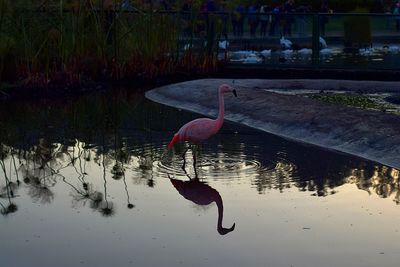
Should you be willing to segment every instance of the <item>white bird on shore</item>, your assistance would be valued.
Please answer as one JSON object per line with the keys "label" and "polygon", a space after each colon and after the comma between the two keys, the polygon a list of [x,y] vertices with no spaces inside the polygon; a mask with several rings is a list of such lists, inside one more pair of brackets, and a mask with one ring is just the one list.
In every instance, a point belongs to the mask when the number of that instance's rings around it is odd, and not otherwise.
{"label": "white bird on shore", "polygon": [[262,59],[257,56],[257,55],[253,53],[254,54],[251,54],[244,59],[243,63],[248,64],[254,64],[261,63]]}
{"label": "white bird on shore", "polygon": [[238,57],[245,57],[249,56],[249,55],[254,53],[254,51],[250,50],[238,50],[240,51],[236,51],[232,52],[232,55]]}
{"label": "white bird on shore", "polygon": [[289,56],[293,54],[293,50],[291,49],[284,49],[286,50],[282,50],[281,53],[282,54],[286,57],[287,56]]}
{"label": "white bird on shore", "polygon": [[359,54],[363,56],[368,56],[370,55],[375,51],[371,48],[360,48],[359,50]]}
{"label": "white bird on shore", "polygon": [[265,49],[261,51],[260,54],[264,57],[270,57],[271,55],[271,49]]}
{"label": "white bird on shore", "polygon": [[324,49],[328,47],[326,42],[324,38],[320,37],[319,38],[319,42],[323,50]]}
{"label": "white bird on shore", "polygon": [[187,51],[188,50],[192,48],[194,46],[191,44],[186,44],[183,46],[183,50]]}
{"label": "white bird on shore", "polygon": [[328,48],[324,48],[320,50],[320,54],[323,55],[328,55],[332,53],[332,49]]}
{"label": "white bird on shore", "polygon": [[291,49],[293,44],[289,39],[286,39],[283,35],[280,40],[280,44],[283,50],[284,49]]}
{"label": "white bird on shore", "polygon": [[308,55],[312,54],[312,49],[307,48],[303,48],[297,51],[297,53],[301,55]]}
{"label": "white bird on shore", "polygon": [[[231,53],[230,58],[233,61],[243,62],[249,57],[253,58],[256,53],[255,51],[249,50],[238,50],[240,51],[235,51]],[[254,59],[250,59],[246,61],[254,61]],[[249,63],[251,62],[246,62]]]}
{"label": "white bird on shore", "polygon": [[226,50],[229,46],[229,42],[226,40],[221,40],[223,41],[219,41],[219,48],[222,49]]}
{"label": "white bird on shore", "polygon": [[383,50],[389,53],[391,53],[396,54],[400,52],[400,47],[395,45],[384,45],[383,48]]}

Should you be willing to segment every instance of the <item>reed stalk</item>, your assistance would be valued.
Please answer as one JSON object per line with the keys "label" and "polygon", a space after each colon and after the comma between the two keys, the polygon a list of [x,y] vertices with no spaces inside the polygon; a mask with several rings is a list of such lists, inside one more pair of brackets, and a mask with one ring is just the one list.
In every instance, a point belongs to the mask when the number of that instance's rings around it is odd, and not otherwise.
{"label": "reed stalk", "polygon": [[[179,13],[168,13],[156,12],[151,9],[143,11],[120,10],[119,1],[113,0],[113,7],[105,7],[102,0],[82,0],[74,1],[62,0],[46,1],[39,7],[24,1],[11,2],[7,0],[0,0],[0,36],[2,41],[0,45],[0,82],[4,73],[12,73],[9,62],[5,63],[5,56],[12,57],[16,66],[14,82],[25,80],[33,87],[46,87],[50,82],[63,81],[67,84],[79,84],[85,80],[97,80],[103,77],[114,79],[133,79],[138,77],[150,79],[182,71],[187,72],[203,72],[216,67],[217,39],[220,33],[219,16],[213,16],[212,33],[204,34],[199,29],[204,22],[199,5],[195,5],[190,14],[190,19],[185,18]],[[182,49],[186,43],[190,44],[188,50]]]}

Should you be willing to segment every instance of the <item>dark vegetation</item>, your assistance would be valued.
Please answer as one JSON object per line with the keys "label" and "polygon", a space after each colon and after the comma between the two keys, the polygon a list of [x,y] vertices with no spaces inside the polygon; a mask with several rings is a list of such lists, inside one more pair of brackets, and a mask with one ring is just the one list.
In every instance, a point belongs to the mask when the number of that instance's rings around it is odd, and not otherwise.
{"label": "dark vegetation", "polygon": [[[186,18],[176,13],[163,13],[132,11],[116,11],[100,7],[95,1],[74,1],[75,5],[67,7],[55,4],[46,8],[37,8],[33,5],[19,5],[6,0],[0,0],[0,77],[3,94],[15,87],[34,88],[43,88],[62,87],[73,88],[77,86],[92,87],[92,82],[133,80],[138,81],[174,76],[200,75],[211,72],[217,68],[215,40],[221,31],[221,20],[215,16],[209,16],[206,26],[203,19],[198,21],[199,9],[193,11]],[[191,48],[195,36],[207,44],[194,54]],[[182,34],[185,30],[186,48],[180,47]],[[205,32],[206,27],[213,27],[212,31]]]}
{"label": "dark vegetation", "polygon": [[[0,98],[24,94],[30,96],[49,94],[69,93],[105,88],[110,81],[134,84],[160,84],[213,75],[220,75],[229,70],[220,71],[225,62],[217,60],[218,41],[223,35],[224,17],[210,13],[206,15],[200,11],[204,1],[194,0],[188,13],[180,13],[184,1],[166,1],[171,5],[168,13],[153,1],[129,1],[132,8],[123,10],[120,0],[109,1],[101,0],[77,0],[55,1],[47,0],[21,1],[0,0]],[[329,0],[329,6],[336,12],[354,11],[359,5],[369,10],[376,1],[364,0],[343,1]],[[367,22],[368,18],[360,17],[348,22],[354,26],[348,34],[352,38],[358,37],[353,32],[359,33],[359,40],[367,38],[370,33],[368,29],[364,33],[358,29]],[[314,11],[318,11],[321,5],[321,0],[304,1],[298,0],[295,5],[311,5]],[[227,12],[232,11],[239,2],[246,5],[260,1],[226,1]],[[262,2],[273,5],[283,3],[279,0],[267,0]]]}

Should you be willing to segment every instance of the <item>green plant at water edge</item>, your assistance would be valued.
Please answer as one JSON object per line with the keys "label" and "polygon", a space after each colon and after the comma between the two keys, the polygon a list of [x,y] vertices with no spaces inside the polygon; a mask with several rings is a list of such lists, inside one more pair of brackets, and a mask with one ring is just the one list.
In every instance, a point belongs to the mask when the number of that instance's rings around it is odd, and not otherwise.
{"label": "green plant at water edge", "polygon": [[308,96],[312,99],[320,100],[326,102],[344,105],[349,106],[366,109],[371,109],[375,110],[386,111],[390,106],[378,103],[374,101],[369,97],[364,95],[346,94],[314,94],[310,96]]}

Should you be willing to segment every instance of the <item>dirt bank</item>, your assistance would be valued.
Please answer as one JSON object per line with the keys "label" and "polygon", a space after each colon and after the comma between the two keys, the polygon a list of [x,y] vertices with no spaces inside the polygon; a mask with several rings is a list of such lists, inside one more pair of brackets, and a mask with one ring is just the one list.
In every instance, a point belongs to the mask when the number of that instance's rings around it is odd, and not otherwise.
{"label": "dirt bank", "polygon": [[[394,82],[371,82],[320,80],[276,80],[244,79],[235,81],[234,85],[238,87],[238,98],[226,95],[226,119],[287,138],[352,154],[400,169],[400,116],[327,103],[294,95],[285,95],[263,90],[274,88],[329,90],[349,90],[369,92],[400,92],[400,83]],[[217,87],[223,83],[232,84],[232,80],[222,79],[204,79],[175,84],[157,88],[146,93],[146,97],[156,102],[213,117],[217,114],[218,105],[217,98]]]}

